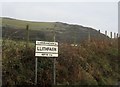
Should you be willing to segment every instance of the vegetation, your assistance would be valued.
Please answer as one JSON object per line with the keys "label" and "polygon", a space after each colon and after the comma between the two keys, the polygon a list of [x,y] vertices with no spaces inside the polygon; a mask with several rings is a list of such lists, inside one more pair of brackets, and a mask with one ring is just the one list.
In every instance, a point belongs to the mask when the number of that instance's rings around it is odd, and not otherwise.
{"label": "vegetation", "polygon": [[[118,45],[120,42],[120,40],[114,39],[110,39],[110,38],[94,29],[77,25],[72,25],[64,23],[56,22],[34,22],[18,20],[9,18],[0,18],[0,20],[2,19],[2,24],[0,23],[2,30],[2,35],[3,39],[2,44],[2,74],[3,80],[2,78],[3,85],[7,85],[11,86],[16,85],[36,85],[34,84],[35,76],[35,40],[53,41],[53,34],[55,33],[56,37],[56,41],[59,42],[59,57],[57,58],[56,65],[56,73],[57,85],[114,85],[120,82],[120,68],[119,70],[120,64],[120,56],[120,50]],[[52,85],[53,81],[52,77],[53,67],[52,69],[53,63],[53,58],[38,58],[38,85],[45,86]],[[26,25],[29,25],[29,31],[26,30]],[[29,43],[27,47],[26,43],[29,39]],[[88,42],[88,37],[90,33],[90,39]],[[74,43],[78,45],[74,45],[76,46],[70,45]]]}
{"label": "vegetation", "polygon": [[[120,69],[117,68],[120,66],[120,61],[118,58],[118,45],[114,39],[111,43],[111,41],[102,40],[96,41],[98,40],[92,40],[88,45],[88,42],[84,42],[80,44],[77,45],[79,46],[72,46],[69,44],[64,44],[60,43],[59,46],[59,57],[57,58],[56,67],[56,71],[57,85],[115,85],[120,79]],[[35,71],[35,58],[34,53],[35,47],[35,43],[29,43],[29,45],[27,49],[26,47],[26,43],[23,41],[3,40],[3,45],[2,50],[3,48],[2,60],[3,68],[2,66],[3,72],[3,85],[7,85],[11,86],[16,85],[34,85]],[[38,58],[38,85],[46,86],[47,85],[52,85],[52,69],[53,59],[51,58]]]}

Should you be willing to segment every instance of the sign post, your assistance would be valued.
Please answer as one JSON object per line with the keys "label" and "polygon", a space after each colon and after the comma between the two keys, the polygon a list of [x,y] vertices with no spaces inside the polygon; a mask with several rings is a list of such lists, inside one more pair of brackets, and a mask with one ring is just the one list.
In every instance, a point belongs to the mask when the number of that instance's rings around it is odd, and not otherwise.
{"label": "sign post", "polygon": [[[35,84],[37,84],[37,57],[53,57],[51,58],[56,57],[58,57],[58,42],[54,42],[40,41],[36,41],[36,47],[35,51],[36,61],[35,65],[36,63],[35,68]],[[55,68],[56,58],[54,58],[53,63],[53,83],[55,86],[56,82],[56,73],[54,72],[56,72]]]}
{"label": "sign post", "polygon": [[36,56],[35,63],[35,85],[37,85],[37,58]]}
{"label": "sign post", "polygon": [[56,58],[54,58],[53,61],[53,85],[56,85]]}

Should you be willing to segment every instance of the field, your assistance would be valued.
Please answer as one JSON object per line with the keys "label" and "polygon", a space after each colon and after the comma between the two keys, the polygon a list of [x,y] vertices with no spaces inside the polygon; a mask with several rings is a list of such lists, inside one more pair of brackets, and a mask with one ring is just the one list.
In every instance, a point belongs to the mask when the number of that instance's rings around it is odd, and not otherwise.
{"label": "field", "polygon": [[[118,54],[118,43],[117,39],[109,40],[92,40],[89,43],[85,41],[80,44],[77,45],[79,46],[71,46],[71,44],[64,43],[60,43],[59,46],[59,57],[57,58],[56,65],[56,73],[57,85],[116,85],[120,79],[120,69],[118,68],[120,65],[119,61],[120,62]],[[3,85],[7,85],[11,86],[16,85],[34,85],[35,73],[35,58],[34,54],[35,48],[35,43],[31,42],[29,44],[27,48],[26,47],[26,42],[24,41],[17,41],[5,39],[3,40],[2,51],[2,60],[3,68],[2,66],[3,72],[2,74],[3,78]],[[52,73],[53,58],[38,58],[38,85],[44,86],[53,84]]]}
{"label": "field", "polygon": [[[36,22],[30,21],[18,20],[10,18],[1,18],[2,22],[2,25],[5,26],[11,27],[17,29],[26,29],[26,25],[29,25],[31,27],[30,30],[39,30],[40,28],[43,29],[49,28],[50,29],[54,27],[54,22]],[[36,26],[37,26],[37,27],[36,28]]]}

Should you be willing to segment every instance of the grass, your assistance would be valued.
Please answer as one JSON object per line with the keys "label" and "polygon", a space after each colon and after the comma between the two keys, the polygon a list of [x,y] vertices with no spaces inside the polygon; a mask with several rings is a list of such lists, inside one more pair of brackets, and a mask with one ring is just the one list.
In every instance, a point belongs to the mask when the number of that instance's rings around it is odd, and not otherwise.
{"label": "grass", "polygon": [[[26,29],[26,25],[29,25],[30,26],[30,30],[35,30],[44,29],[48,28],[46,29],[50,29],[54,27],[54,22],[36,22],[26,21],[13,19],[7,18],[3,18],[2,21],[3,26],[7,26],[10,27],[8,26],[18,29]],[[36,26],[37,26],[37,27],[36,28]]]}

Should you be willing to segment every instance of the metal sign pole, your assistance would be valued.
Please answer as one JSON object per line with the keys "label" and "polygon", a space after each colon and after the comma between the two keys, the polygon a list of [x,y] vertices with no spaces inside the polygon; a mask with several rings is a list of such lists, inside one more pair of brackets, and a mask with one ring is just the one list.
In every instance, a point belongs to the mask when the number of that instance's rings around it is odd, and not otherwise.
{"label": "metal sign pole", "polygon": [[[53,85],[56,85],[56,58],[53,58]],[[54,42],[56,41],[55,34],[56,31],[55,30],[56,25],[55,23],[54,30],[54,38],[53,36]]]}
{"label": "metal sign pole", "polygon": [[37,85],[37,62],[38,58],[36,56],[35,61],[35,85]]}
{"label": "metal sign pole", "polygon": [[54,58],[53,61],[53,85],[56,85],[56,58]]}

